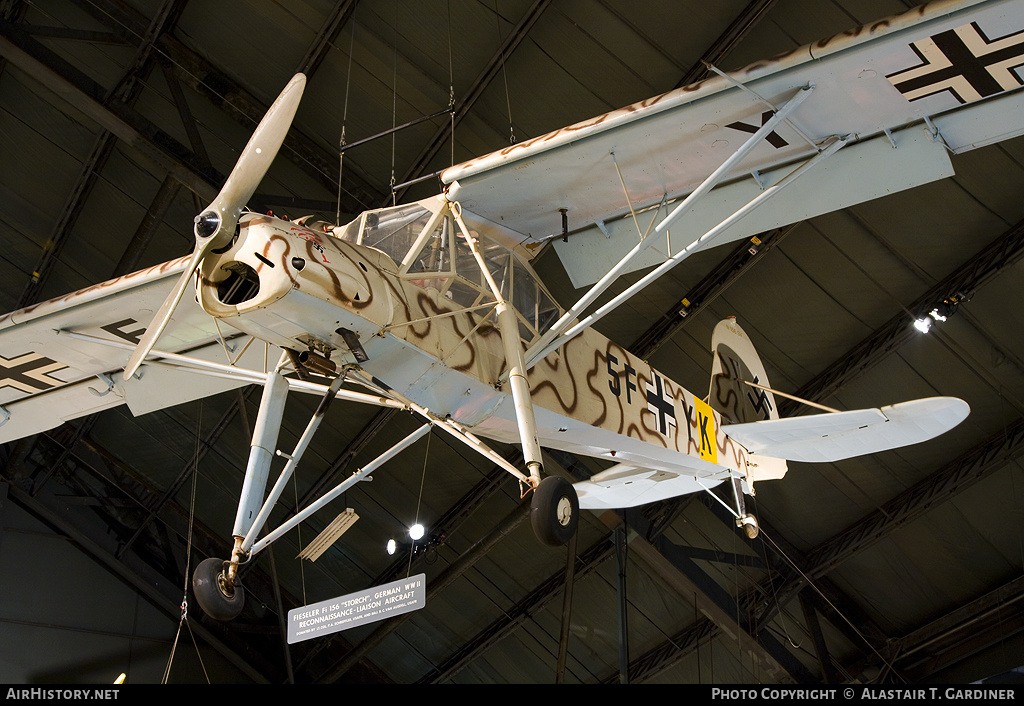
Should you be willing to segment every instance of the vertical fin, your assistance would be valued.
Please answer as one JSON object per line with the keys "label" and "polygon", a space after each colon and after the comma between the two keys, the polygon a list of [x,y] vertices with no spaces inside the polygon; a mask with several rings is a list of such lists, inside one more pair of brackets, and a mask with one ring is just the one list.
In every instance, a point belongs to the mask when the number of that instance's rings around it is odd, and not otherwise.
{"label": "vertical fin", "polygon": [[746,385],[748,381],[770,388],[766,372],[753,345],[733,316],[719,322],[715,327],[712,338],[713,363],[709,399],[710,406],[721,415],[724,423],[742,423],[779,418],[774,395],[770,392]]}
{"label": "vertical fin", "polygon": [[[765,387],[771,386],[762,363],[751,341],[732,316],[718,323],[713,331],[712,340],[713,363],[708,402],[711,407],[722,416],[722,425],[745,423],[779,418],[775,397],[771,392],[750,386],[746,382],[752,382]],[[747,482],[752,484],[756,480],[781,478],[786,472],[787,466],[784,460],[748,454]]]}

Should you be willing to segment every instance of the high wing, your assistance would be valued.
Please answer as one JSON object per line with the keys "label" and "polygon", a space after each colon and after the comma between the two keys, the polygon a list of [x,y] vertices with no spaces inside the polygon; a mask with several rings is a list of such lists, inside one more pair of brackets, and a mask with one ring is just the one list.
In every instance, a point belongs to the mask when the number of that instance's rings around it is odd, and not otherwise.
{"label": "high wing", "polygon": [[515,227],[527,249],[539,252],[539,245],[563,233],[562,209],[572,238],[552,240],[576,288],[598,281],[642,236],[729,157],[745,139],[802,90],[811,88],[810,95],[756,147],[725,173],[720,185],[692,206],[671,232],[630,263],[630,271],[659,263],[710,230],[837,136],[847,136],[851,144],[821,166],[814,179],[803,179],[703,244],[706,248],[952,175],[950,155],[1024,133],[1024,92],[1019,91],[1024,60],[1024,4],[1012,0],[966,1],[931,2],[892,18],[806,46],[785,55],[658,96],[450,168],[441,176],[464,208],[482,218]]}
{"label": "high wing", "polygon": [[[0,321],[0,443],[48,430],[68,420],[125,403],[138,415],[245,385],[245,379],[212,378],[167,367],[147,366],[128,382],[113,374],[124,366],[152,316],[187,266],[187,256],[1,316]],[[215,320],[203,312],[193,298],[186,298],[176,310],[172,323],[160,342],[167,351],[186,352],[193,357],[226,363],[232,341],[222,342]],[[264,354],[263,345],[246,354],[246,362],[255,369]],[[237,334],[232,328],[225,335]]]}
{"label": "high wing", "polygon": [[725,432],[754,454],[795,461],[814,462],[830,462],[910,445],[930,439],[957,425],[968,416],[969,406],[958,398],[936,397],[895,404],[881,408],[829,413],[760,421],[724,426]]}
{"label": "high wing", "polygon": [[[281,356],[281,350],[220,323],[202,309],[194,296],[182,297],[160,339],[160,349],[127,381],[120,375],[155,314],[190,264],[187,256],[0,316],[0,444],[49,430],[69,420],[127,403],[134,416],[224,392],[252,383],[262,384]],[[335,393],[340,398],[373,405],[402,406],[377,395],[341,389]],[[289,379],[290,390],[323,396],[329,385],[309,380]]]}

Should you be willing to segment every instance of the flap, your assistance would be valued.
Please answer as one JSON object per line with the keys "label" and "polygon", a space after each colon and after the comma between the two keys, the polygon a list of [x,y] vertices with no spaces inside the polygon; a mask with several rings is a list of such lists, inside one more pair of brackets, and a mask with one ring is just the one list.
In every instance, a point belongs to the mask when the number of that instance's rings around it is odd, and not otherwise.
{"label": "flap", "polygon": [[[584,481],[573,484],[578,496],[581,509],[601,510],[632,507],[699,491],[716,486],[722,479],[703,478],[699,484],[695,477],[669,472],[636,467],[628,464],[618,464]],[[726,478],[729,472],[723,469]]]}

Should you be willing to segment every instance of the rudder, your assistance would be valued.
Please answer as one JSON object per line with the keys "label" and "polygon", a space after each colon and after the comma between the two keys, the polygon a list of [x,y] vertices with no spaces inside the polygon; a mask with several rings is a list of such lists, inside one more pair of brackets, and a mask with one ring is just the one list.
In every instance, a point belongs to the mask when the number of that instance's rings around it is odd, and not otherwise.
{"label": "rudder", "polygon": [[[769,388],[770,384],[762,362],[753,345],[733,316],[719,322],[713,331],[711,348],[713,356],[711,380],[708,401],[712,409],[721,415],[723,425],[744,423],[780,418],[773,393],[745,384],[750,382]],[[787,467],[785,460],[758,456],[751,453],[747,470],[748,482],[780,478],[786,473]]]}

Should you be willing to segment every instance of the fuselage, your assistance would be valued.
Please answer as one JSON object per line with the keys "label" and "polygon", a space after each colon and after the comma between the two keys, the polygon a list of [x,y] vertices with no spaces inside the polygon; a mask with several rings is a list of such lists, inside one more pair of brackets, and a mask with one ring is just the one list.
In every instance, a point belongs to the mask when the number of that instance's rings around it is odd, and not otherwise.
{"label": "fuselage", "polygon": [[[386,243],[398,230],[369,245],[365,214],[357,227],[339,228],[248,213],[241,219],[238,237],[228,251],[204,259],[199,294],[203,309],[242,331],[279,347],[318,353],[337,364],[354,363],[392,389],[442,417],[448,416],[483,437],[511,443],[520,441],[511,393],[501,376],[508,371],[500,334],[494,320],[493,303],[476,276],[457,264],[460,241],[429,208],[447,209],[443,199],[426,200],[429,234],[419,237],[408,227],[413,244],[406,257]],[[643,467],[704,478],[722,478],[746,467],[746,451],[722,431],[719,416],[703,401],[595,331],[587,329],[535,365],[528,373],[540,445]],[[529,345],[561,311],[545,309],[554,305],[527,264],[509,249],[497,246],[482,230],[474,234],[485,247],[488,264],[506,299],[516,305],[524,347]]]}

